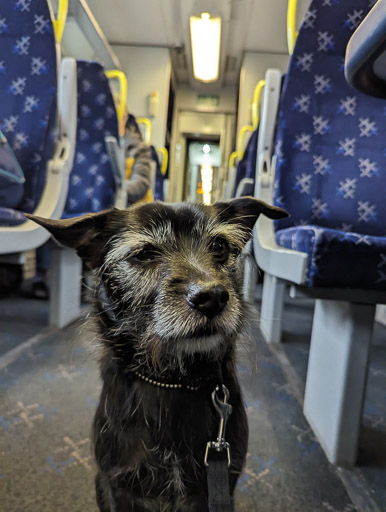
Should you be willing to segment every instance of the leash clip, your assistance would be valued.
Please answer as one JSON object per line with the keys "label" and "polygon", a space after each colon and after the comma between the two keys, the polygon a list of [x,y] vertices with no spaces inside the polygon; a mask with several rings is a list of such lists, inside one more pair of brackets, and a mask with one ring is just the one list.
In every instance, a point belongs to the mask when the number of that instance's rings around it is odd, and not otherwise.
{"label": "leash clip", "polygon": [[222,385],[223,400],[219,396],[220,387],[218,385],[212,393],[212,400],[214,407],[219,415],[220,419],[217,441],[209,441],[206,446],[204,461],[205,466],[209,466],[208,460],[209,450],[212,449],[216,450],[217,452],[221,452],[225,450],[227,454],[228,466],[229,467],[231,463],[230,451],[230,447],[229,443],[225,441],[225,436],[226,428],[229,417],[232,413],[232,406],[228,402],[230,394],[228,388],[224,385]]}

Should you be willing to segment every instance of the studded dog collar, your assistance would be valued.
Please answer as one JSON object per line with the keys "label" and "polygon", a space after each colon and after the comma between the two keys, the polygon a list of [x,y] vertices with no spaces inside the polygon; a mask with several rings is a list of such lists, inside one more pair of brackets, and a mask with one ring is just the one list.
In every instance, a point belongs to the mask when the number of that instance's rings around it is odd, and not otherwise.
{"label": "studded dog collar", "polygon": [[196,391],[201,389],[202,385],[194,386],[183,383],[172,383],[159,381],[152,378],[148,377],[142,373],[134,370],[132,373],[142,380],[152,385],[160,388],[169,389],[182,389],[184,388],[190,391]]}

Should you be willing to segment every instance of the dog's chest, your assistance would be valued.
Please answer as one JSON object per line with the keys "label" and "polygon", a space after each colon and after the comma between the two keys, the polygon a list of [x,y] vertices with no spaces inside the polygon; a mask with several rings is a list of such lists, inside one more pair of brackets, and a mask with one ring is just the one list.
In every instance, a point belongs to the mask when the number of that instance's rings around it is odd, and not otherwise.
{"label": "dog's chest", "polygon": [[172,391],[155,389],[149,386],[145,386],[140,392],[140,403],[137,420],[143,421],[144,433],[155,445],[163,450],[177,453],[181,450],[185,455],[188,450],[194,457],[197,451],[203,450],[210,436],[215,432],[217,423],[216,415],[210,400],[210,393],[203,391]]}
{"label": "dog's chest", "polygon": [[[204,457],[206,444],[215,434],[217,427],[217,422],[209,401],[204,394],[153,390],[148,387],[142,396],[140,405],[133,420],[128,426],[128,430],[133,432],[137,438],[135,442],[142,445],[143,449],[140,458],[137,450],[132,453],[127,453],[130,462],[136,464],[136,474],[140,476],[142,487],[144,482],[141,475],[147,475],[149,487],[157,486],[161,492],[167,496],[183,496],[194,481],[201,484],[204,476]],[[149,475],[154,475],[154,480],[150,481]]]}

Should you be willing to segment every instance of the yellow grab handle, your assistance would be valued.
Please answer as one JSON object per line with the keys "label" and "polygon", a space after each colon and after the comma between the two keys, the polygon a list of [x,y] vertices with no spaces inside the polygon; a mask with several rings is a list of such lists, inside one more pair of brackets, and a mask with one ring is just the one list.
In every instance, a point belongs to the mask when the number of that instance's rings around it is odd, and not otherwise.
{"label": "yellow grab handle", "polygon": [[58,14],[57,18],[53,20],[53,25],[56,41],[59,44],[61,41],[63,34],[68,12],[68,0],[59,0],[58,10]]}
{"label": "yellow grab handle", "polygon": [[237,145],[237,150],[231,153],[231,154],[229,159],[228,168],[230,168],[234,167],[236,158],[240,161],[242,160],[244,152],[243,143],[244,137],[247,132],[253,132],[254,130],[253,126],[251,125],[246,125],[241,128],[238,136]]}
{"label": "yellow grab handle", "polygon": [[260,95],[261,91],[265,85],[265,80],[260,80],[256,86],[254,92],[252,106],[252,122],[253,130],[256,130],[258,126],[259,122],[259,105]]}
{"label": "yellow grab handle", "polygon": [[120,88],[119,99],[119,106],[117,112],[118,119],[120,122],[123,118],[125,112],[127,99],[127,79],[125,74],[120,70],[109,70],[105,72],[108,79],[117,79],[119,83]]}
{"label": "yellow grab handle", "polygon": [[297,0],[288,0],[287,15],[287,43],[289,55],[292,55],[298,33],[296,30],[296,20],[297,4]]}
{"label": "yellow grab handle", "polygon": [[168,150],[164,147],[159,147],[155,150],[158,152],[162,154],[162,158],[161,171],[162,175],[165,175],[167,170],[168,162]]}
{"label": "yellow grab handle", "polygon": [[150,120],[147,118],[136,118],[137,125],[138,124],[144,124],[146,128],[145,134],[144,141],[147,145],[150,145],[152,130],[152,126]]}
{"label": "yellow grab handle", "polygon": [[244,137],[247,132],[253,132],[254,130],[253,126],[251,125],[244,125],[240,130],[238,138],[237,147],[237,155],[240,161],[243,157],[244,152],[243,143]]}
{"label": "yellow grab handle", "polygon": [[235,159],[239,156],[238,155],[237,151],[233,151],[235,152],[232,152],[229,159],[228,168],[230,168],[234,167],[235,163]]}
{"label": "yellow grab handle", "polygon": [[131,173],[134,162],[134,157],[128,157],[126,160],[126,169],[125,174],[126,180],[129,180],[131,176]]}

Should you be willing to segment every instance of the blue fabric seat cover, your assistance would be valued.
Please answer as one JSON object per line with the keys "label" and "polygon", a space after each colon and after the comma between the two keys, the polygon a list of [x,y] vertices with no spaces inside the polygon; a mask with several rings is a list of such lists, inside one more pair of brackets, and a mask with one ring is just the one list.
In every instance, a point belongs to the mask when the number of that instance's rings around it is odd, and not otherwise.
{"label": "blue fabric seat cover", "polygon": [[70,177],[69,189],[63,216],[65,218],[81,215],[85,213],[96,212],[111,207],[114,203],[116,183],[113,168],[108,155],[105,143],[105,136],[114,136],[119,142],[117,116],[114,101],[104,69],[99,63],[90,61],[77,61],[78,106],[77,119],[77,132],[74,162]]}
{"label": "blue fabric seat cover", "polygon": [[236,191],[239,184],[242,179],[245,178],[255,179],[255,173],[257,152],[258,134],[258,128],[251,134],[244,152],[242,160],[238,163],[235,182],[235,186],[231,197],[235,197]]}
{"label": "blue fabric seat cover", "polygon": [[[386,220],[386,107],[384,102],[364,95],[351,88],[345,81],[343,68],[346,45],[352,33],[367,13],[374,1],[354,0],[347,2],[312,0],[302,24],[284,83],[280,106],[275,152],[277,159],[274,194],[274,203],[288,210],[292,217],[277,222],[277,242],[285,247],[302,248],[310,255],[307,274],[307,286],[351,286],[366,288],[386,288],[386,281],[379,277],[378,270],[386,270],[381,255],[385,250]],[[334,269],[345,268],[335,284],[326,269],[325,261]],[[360,269],[365,253],[367,260],[365,268]],[[354,275],[356,271],[361,277],[356,281]],[[368,241],[364,244],[355,242],[360,239]],[[283,229],[290,229],[286,234]]]}
{"label": "blue fabric seat cover", "polygon": [[154,146],[150,146],[152,157],[156,165],[155,181],[154,194],[154,199],[157,200],[163,201],[164,197],[163,192],[163,188],[164,176],[161,171],[161,168],[157,152]]}
{"label": "blue fabric seat cover", "polygon": [[20,202],[24,194],[24,184],[25,180],[23,172],[15,156],[13,151],[0,129],[0,207],[15,208]]}
{"label": "blue fabric seat cover", "polygon": [[280,246],[308,253],[309,257],[306,273],[306,281],[309,286],[317,287],[343,288],[348,287],[354,289],[385,289],[386,284],[386,238],[341,231],[314,225],[307,225],[279,230],[276,234],[277,241]]}
{"label": "blue fabric seat cover", "polygon": [[[4,133],[24,173],[25,180],[23,197],[17,207],[19,211],[32,212],[39,201],[46,181],[46,165],[53,152],[56,110],[57,65],[54,33],[47,0],[9,0],[1,2],[0,13],[0,128]],[[26,219],[20,213],[8,208],[0,208],[0,225],[8,226],[22,223]]]}

